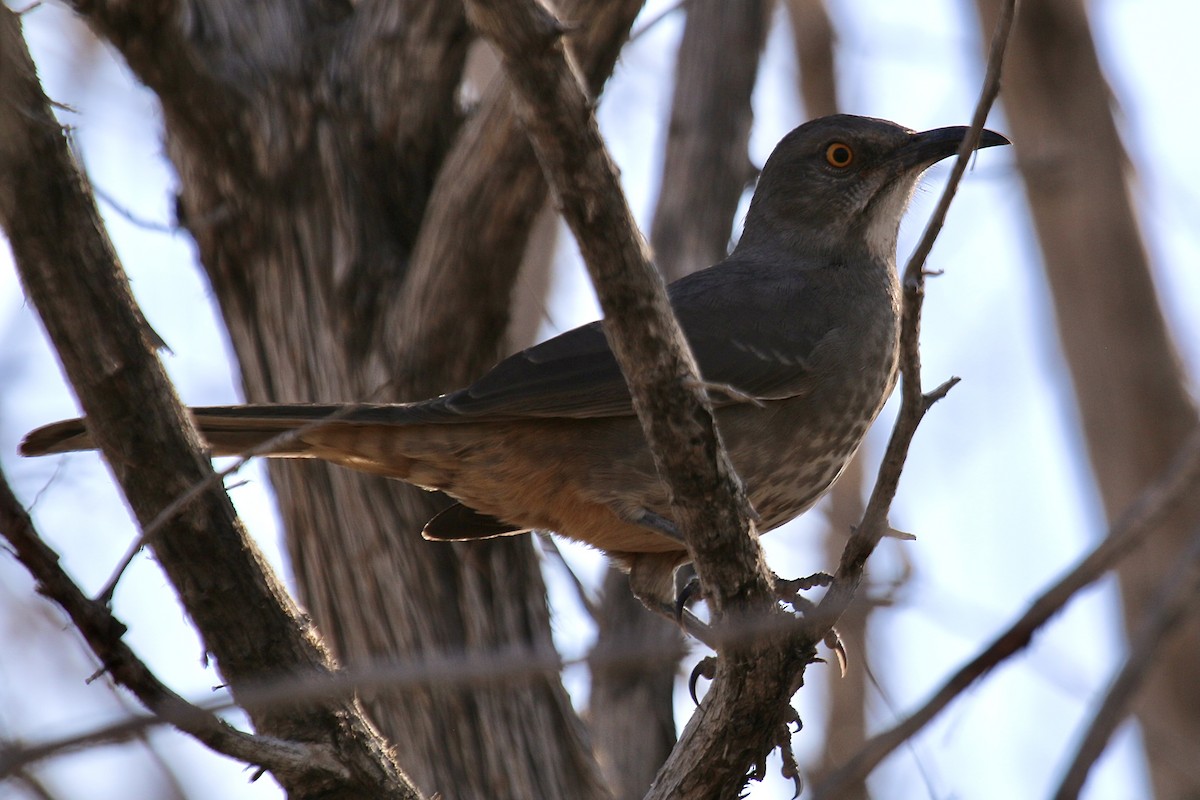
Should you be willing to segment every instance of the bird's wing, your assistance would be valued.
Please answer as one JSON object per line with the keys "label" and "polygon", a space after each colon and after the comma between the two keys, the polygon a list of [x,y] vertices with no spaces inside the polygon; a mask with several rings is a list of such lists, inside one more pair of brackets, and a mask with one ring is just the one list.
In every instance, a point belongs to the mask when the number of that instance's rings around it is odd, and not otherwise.
{"label": "bird's wing", "polygon": [[[710,393],[714,405],[791,397],[808,392],[813,378],[809,358],[831,328],[819,312],[797,320],[794,310],[801,305],[804,293],[820,287],[809,272],[728,260],[720,265],[676,281],[669,289],[672,304],[697,358],[703,380],[712,385]],[[590,418],[632,415],[633,411],[628,389],[599,323],[592,323],[567,332],[505,359],[471,386],[419,405],[419,414],[430,421],[458,419],[544,417]]]}
{"label": "bird's wing", "polygon": [[466,388],[446,395],[433,402],[447,411],[464,416],[605,417],[632,414],[630,395],[598,321],[569,331],[504,359],[478,380]]}

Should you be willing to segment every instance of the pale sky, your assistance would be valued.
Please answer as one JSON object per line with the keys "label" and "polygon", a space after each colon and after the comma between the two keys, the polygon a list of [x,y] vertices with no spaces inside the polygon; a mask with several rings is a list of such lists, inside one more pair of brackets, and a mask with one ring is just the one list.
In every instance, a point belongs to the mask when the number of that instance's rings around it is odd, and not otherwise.
{"label": "pale sky", "polygon": [[[889,542],[873,560],[874,574],[885,579],[909,564],[914,574],[894,606],[876,614],[870,663],[888,698],[872,698],[873,725],[883,728],[921,701],[1087,549],[1104,528],[1086,463],[1020,184],[1007,152],[982,153],[961,189],[929,265],[946,273],[929,284],[924,321],[924,368],[928,385],[958,374],[964,381],[931,413],[917,435],[891,521],[918,536],[916,543]],[[1122,656],[1116,593],[1109,580],[1079,597],[1023,654],[997,670],[874,774],[874,790],[888,798],[1003,798],[1044,796],[1053,789],[1093,704]],[[1134,190],[1165,308],[1195,389],[1200,361],[1200,164],[1182,131],[1196,130],[1194,33],[1200,23],[1200,6],[1190,1],[1101,0],[1092,4],[1095,31],[1137,177]],[[102,585],[136,532],[100,460],[92,455],[22,461],[14,453],[23,432],[77,410],[30,309],[24,305],[5,248],[0,254],[0,462],[71,573],[90,590]],[[918,129],[969,122],[981,74],[975,21],[959,2],[856,0],[835,4],[841,98],[846,111],[884,117]],[[84,54],[62,8],[46,4],[23,18],[49,96],[76,110],[66,116],[95,185],[139,218],[170,223],[172,173],[163,160],[153,95],[136,87],[111,53]],[[0,623],[14,644],[0,655],[0,734],[33,742],[83,730],[125,713],[100,684],[83,684],[93,667],[78,645],[62,648],[61,618],[42,604],[36,620],[16,600],[31,595],[29,579],[11,559],[0,559]],[[184,400],[197,405],[238,400],[223,337],[187,236],[139,228],[104,203],[100,206],[145,314],[174,352],[164,358]],[[652,213],[674,51],[681,26],[676,14],[626,50],[599,112],[634,208],[644,225]],[[218,681],[200,662],[200,649],[154,561],[142,555],[120,584],[115,611],[130,627],[127,640],[173,688],[200,701]],[[124,798],[159,794],[153,768],[132,748],[109,747],[58,759],[43,773],[61,797]],[[756,93],[751,158],[760,165],[781,135],[806,118],[795,93],[795,68],[784,28],[775,26]],[[277,798],[281,793],[269,778],[250,785],[243,768],[168,730],[153,733],[194,797]],[[1119,800],[1147,794],[1136,728],[1126,724],[1095,769],[1083,796]],[[773,568],[782,575],[803,575],[826,567],[814,545],[819,511],[763,539]],[[594,303],[567,233],[547,334],[594,318]],[[232,494],[256,539],[285,574],[274,511],[257,467]],[[594,635],[559,573],[549,570],[557,635],[566,656],[584,653]],[[942,186],[945,168],[931,172],[904,225],[899,258],[906,258]],[[823,718],[817,691],[803,690],[796,700],[809,729],[793,739],[801,759],[813,753]],[[602,560],[581,548],[568,548],[569,559],[586,579],[601,574]],[[775,779],[754,790],[753,798],[790,797],[790,787]],[[895,414],[887,408],[867,447],[876,454]],[[563,679],[580,698],[586,690],[587,674],[572,669]],[[676,706],[681,725],[693,708],[682,692]],[[814,687],[829,673],[819,665],[808,672]],[[994,112],[989,127],[1005,131],[1002,109]]]}

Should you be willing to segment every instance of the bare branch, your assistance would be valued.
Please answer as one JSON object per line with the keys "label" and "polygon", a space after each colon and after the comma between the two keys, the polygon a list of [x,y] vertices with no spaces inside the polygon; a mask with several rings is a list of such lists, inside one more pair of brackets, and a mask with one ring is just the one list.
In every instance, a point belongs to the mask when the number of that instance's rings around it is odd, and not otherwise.
{"label": "bare branch", "polygon": [[786,6],[792,30],[799,70],[800,89],[807,114],[814,117],[837,113],[838,107],[836,86],[834,46],[836,42],[836,35],[824,0],[787,0]]}
{"label": "bare branch", "polygon": [[[0,471],[0,532],[13,548],[16,556],[37,582],[38,591],[59,605],[66,613],[113,679],[128,689],[149,709],[164,721],[191,735],[215,751],[270,770],[285,784],[295,781],[326,783],[331,780],[344,781],[350,777],[346,767],[339,763],[332,747],[251,735],[237,730],[211,713],[189,703],[162,683],[122,640],[125,628],[102,603],[90,600],[58,565],[58,555],[45,544],[12,491],[5,476]],[[40,757],[36,748],[9,749],[0,759],[0,776],[10,775],[30,761]],[[16,763],[7,763],[11,756],[20,754]]]}
{"label": "bare branch", "polygon": [[[512,291],[535,217],[546,201],[547,188],[526,136],[517,119],[508,81],[502,77],[492,82],[476,110],[455,139],[432,190],[400,298],[384,310],[382,340],[390,350],[380,365],[381,375],[404,382],[395,388],[401,398],[431,396],[477,375],[499,358],[510,311]],[[573,0],[562,5],[564,16],[588,20],[570,41],[592,92],[598,94],[614,65],[621,46],[642,4],[641,0]],[[493,343],[463,351],[463,342]]]}
{"label": "bare branch", "polygon": [[[1005,76],[1006,121],[1019,144],[1013,154],[1038,247],[1067,384],[1077,411],[1074,424],[1086,445],[1080,448],[1107,520],[1111,523],[1167,466],[1180,443],[1200,420],[1193,380],[1179,355],[1182,331],[1171,323],[1160,272],[1172,259],[1151,244],[1156,237],[1142,225],[1146,199],[1139,187],[1152,168],[1139,137],[1129,138],[1129,108],[1120,108],[1119,78],[1105,65],[1105,36],[1095,29],[1100,6],[1078,0],[1040,0],[1022,4],[1013,36],[1013,67]],[[1139,694],[1135,710],[1147,739],[1142,749],[1154,797],[1192,796],[1200,784],[1200,763],[1194,756],[1200,737],[1200,621],[1185,623],[1178,643],[1160,653],[1160,663]],[[1132,635],[1147,612],[1145,606],[1186,547],[1200,510],[1199,492],[1135,559],[1123,560],[1118,571],[1123,627]],[[998,0],[976,0],[979,21],[987,27],[995,17]]]}
{"label": "bare branch", "polygon": [[1144,682],[1151,667],[1159,663],[1156,657],[1180,624],[1200,611],[1200,528],[1196,528],[1187,551],[1171,575],[1167,577],[1141,628],[1129,645],[1129,654],[1097,710],[1055,795],[1055,800],[1072,800],[1078,796],[1094,763],[1104,750],[1114,730],[1128,715],[1131,701]]}
{"label": "bare branch", "polygon": [[815,797],[837,797],[842,788],[864,777],[890,753],[922,728],[960,694],[995,666],[1027,645],[1036,631],[1053,617],[1082,589],[1095,581],[1149,535],[1182,502],[1200,488],[1200,429],[1196,429],[1182,446],[1171,466],[1161,478],[1143,492],[1112,527],[1108,535],[1089,555],[1034,601],[1026,612],[971,661],[958,670],[928,701],[897,726],[873,737],[859,753],[817,789]]}
{"label": "bare branch", "polygon": [[650,234],[658,268],[668,282],[719,261],[727,253],[734,215],[743,192],[756,175],[746,152],[752,120],[751,98],[774,3],[753,0],[731,3],[721,0],[696,0],[687,8],[687,19],[676,62],[674,90],[659,194]]}
{"label": "bare branch", "polygon": [[[736,206],[754,172],[746,151],[752,119],[751,99],[769,23],[771,4],[755,0],[732,3],[721,0],[697,0],[687,6],[684,30],[676,60],[672,105],[658,198],[649,235],[656,266],[667,282],[719,261],[727,254]],[[642,797],[676,742],[673,708],[674,680],[678,664],[657,659],[638,668],[593,669],[588,717],[598,758],[617,800]],[[612,567],[604,579],[595,653],[630,642],[656,638],[665,646],[675,647],[681,658],[686,651],[679,628],[666,619],[648,613],[631,594],[627,577]],[[758,400],[728,384],[703,383],[708,397],[760,404]]]}
{"label": "bare branch", "polygon": [[468,4],[468,18],[501,52],[528,135],[583,253],[605,315],[605,331],[628,382],[660,474],[671,489],[674,511],[717,614],[724,611],[732,587],[742,583],[754,587],[745,594],[764,609],[774,606],[769,573],[757,543],[745,535],[751,515],[745,494],[719,444],[709,405],[700,388],[694,361],[670,309],[662,280],[651,264],[647,248],[620,189],[616,169],[604,146],[582,81],[562,44],[563,25],[545,7],[531,0],[515,3],[477,0]]}
{"label": "bare branch", "polygon": [[865,521],[848,547],[840,577],[812,618],[806,621],[804,639],[770,638],[772,613],[780,614],[771,589],[771,577],[753,537],[738,535],[749,527],[744,494],[732,484],[727,459],[718,455],[711,417],[693,386],[695,367],[669,314],[661,284],[648,266],[644,245],[633,226],[585,98],[561,48],[561,25],[539,4],[475,0],[467,12],[474,25],[499,46],[520,101],[519,108],[542,165],[553,184],[591,270],[606,317],[606,331],[626,375],[661,474],[671,488],[690,552],[718,617],[734,609],[762,616],[732,639],[724,639],[718,677],[657,781],[651,796],[694,797],[733,793],[743,784],[748,769],[779,741],[787,719],[786,700],[796,690],[801,670],[854,593],[866,557],[887,529],[886,515],[912,435],[926,405],[920,389],[917,344],[923,261],[934,239],[997,88],[1008,25],[1000,26],[973,130],[965,142],[945,196],[905,274],[906,300],[904,347],[906,406]]}
{"label": "bare branch", "polygon": [[[218,699],[192,703],[193,707],[210,714],[239,707],[267,708],[286,707],[299,702],[327,702],[378,691],[401,692],[430,687],[504,687],[507,691],[520,684],[532,684],[565,668],[587,664],[589,659],[561,660],[557,653],[517,647],[507,651],[427,658],[404,662],[384,661],[363,664],[328,675],[299,674],[277,677],[239,692],[236,698],[226,695]],[[104,725],[83,733],[0,753],[0,774],[8,774],[38,760],[99,743],[124,740],[145,729],[169,722],[161,716],[139,716]],[[665,652],[661,646],[630,643],[605,654],[600,662],[603,666],[617,669],[659,658],[675,659],[675,652]]]}
{"label": "bare branch", "polygon": [[[38,82],[15,15],[0,8],[0,220],[8,233],[23,286],[45,325],[88,417],[89,431],[103,451],[140,523],[149,524],[164,506],[213,474],[198,439],[154,352],[154,339],[141,315],[96,210]],[[225,493],[214,487],[199,497],[156,538],[155,553],[235,693],[250,682],[281,672],[329,673],[335,666],[314,628],[299,611],[242,528]],[[328,707],[292,705],[268,709],[247,708],[258,731],[333,745],[358,782],[382,797],[418,796],[355,702]],[[331,796],[350,789],[330,786]]]}
{"label": "bare branch", "polygon": [[890,529],[887,517],[899,483],[909,447],[917,427],[930,405],[946,393],[953,384],[953,378],[927,395],[923,394],[920,372],[921,362],[919,346],[921,305],[924,297],[924,264],[942,227],[950,204],[976,145],[990,109],[999,91],[1001,69],[1011,29],[1015,0],[1008,0],[994,30],[984,82],[969,131],[962,141],[947,184],[916,248],[910,257],[903,274],[903,312],[901,320],[900,369],[902,375],[901,408],[861,524],[855,528],[844,549],[835,580],[816,610],[805,618],[813,641],[820,641],[848,606],[861,579],[867,558]]}

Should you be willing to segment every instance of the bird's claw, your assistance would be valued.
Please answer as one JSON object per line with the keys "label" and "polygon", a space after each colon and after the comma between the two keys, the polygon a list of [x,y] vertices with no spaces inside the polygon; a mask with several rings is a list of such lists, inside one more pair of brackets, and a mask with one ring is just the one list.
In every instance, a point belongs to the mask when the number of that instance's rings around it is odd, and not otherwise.
{"label": "bird's claw", "polygon": [[782,724],[777,745],[780,749],[781,761],[781,776],[792,781],[794,788],[794,794],[792,800],[800,796],[803,788],[801,773],[792,745],[792,734],[789,728],[790,723],[795,723],[797,733],[801,730],[802,724],[798,712],[789,704],[788,709],[789,714]]}
{"label": "bird's claw", "polygon": [[831,628],[822,641],[829,649],[833,651],[836,657],[840,671],[840,676],[844,678],[848,670],[848,654],[844,644],[835,628]]}
{"label": "bird's claw", "polygon": [[[794,721],[797,734],[802,726],[799,716],[793,707],[789,705],[784,720],[780,725],[776,733],[775,745],[779,748],[782,763],[780,773],[783,777],[792,781],[794,788],[793,800],[801,795],[803,787],[801,772],[792,745],[792,733],[789,727]],[[751,779],[760,782],[766,777],[766,753],[752,765],[748,774]]]}
{"label": "bird's claw", "polygon": [[690,695],[696,705],[700,705],[696,692],[696,687],[698,680],[702,677],[710,681],[715,677],[717,662],[716,657],[708,656],[699,661],[693,669],[689,678],[688,686]]}
{"label": "bird's claw", "polygon": [[675,610],[675,618],[677,623],[682,624],[684,611],[686,610],[690,603],[702,595],[701,586],[698,577],[693,576],[680,590],[676,598]]}

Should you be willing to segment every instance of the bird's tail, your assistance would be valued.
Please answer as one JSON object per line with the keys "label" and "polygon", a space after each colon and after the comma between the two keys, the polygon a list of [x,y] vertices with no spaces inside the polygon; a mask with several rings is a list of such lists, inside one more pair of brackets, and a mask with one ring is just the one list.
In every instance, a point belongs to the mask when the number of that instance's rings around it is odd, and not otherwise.
{"label": "bird's tail", "polygon": [[[355,423],[355,418],[368,417],[380,407],[374,406],[319,405],[313,404],[265,404],[252,405],[201,407],[189,409],[198,428],[216,456],[242,455],[254,450],[255,454],[279,457],[302,457],[315,455],[312,438],[306,434],[328,427]],[[27,435],[20,445],[20,453],[26,457],[95,449],[95,444],[83,420],[78,418],[54,423],[38,428]],[[270,442],[283,434],[297,431],[300,435],[281,438],[279,442]],[[267,444],[267,450],[257,450]]]}

